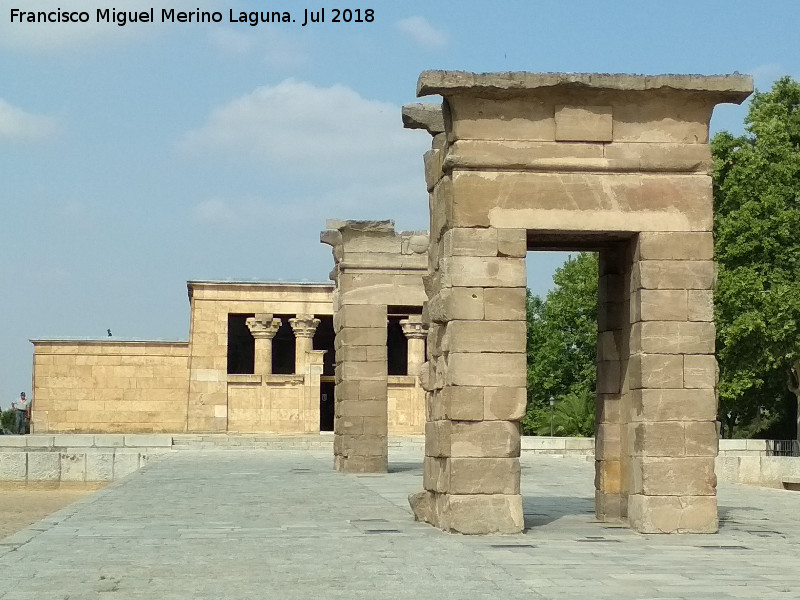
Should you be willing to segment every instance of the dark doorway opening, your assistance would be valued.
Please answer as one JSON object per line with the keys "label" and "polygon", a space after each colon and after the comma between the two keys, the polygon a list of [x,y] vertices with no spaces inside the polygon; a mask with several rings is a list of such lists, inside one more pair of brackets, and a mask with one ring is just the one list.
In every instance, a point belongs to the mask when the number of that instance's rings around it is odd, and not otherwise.
{"label": "dark doorway opening", "polygon": [[276,315],[273,317],[281,319],[281,325],[276,334],[272,342],[272,374],[293,374],[295,371],[295,358],[296,354],[295,337],[289,321],[294,315]]}
{"label": "dark doorway opening", "polygon": [[335,411],[334,392],[335,383],[332,381],[322,381],[320,385],[320,431],[333,431],[334,427],[334,415]]}
{"label": "dark doorway opening", "polygon": [[334,376],[335,368],[334,337],[333,318],[329,315],[315,315],[320,321],[315,333],[313,340],[313,350],[325,350],[326,352],[323,358],[323,376]]}
{"label": "dark doorway opening", "polygon": [[245,320],[255,314],[236,314],[230,313],[228,319],[227,374],[254,374],[254,357],[255,343]]}

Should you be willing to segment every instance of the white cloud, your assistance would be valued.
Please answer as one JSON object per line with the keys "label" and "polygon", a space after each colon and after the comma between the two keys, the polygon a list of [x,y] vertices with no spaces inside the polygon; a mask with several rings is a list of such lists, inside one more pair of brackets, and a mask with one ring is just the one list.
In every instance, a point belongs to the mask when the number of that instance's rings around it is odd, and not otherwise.
{"label": "white cloud", "polygon": [[417,16],[412,16],[395,22],[395,28],[411,39],[420,46],[430,50],[440,48],[444,46],[448,43],[448,38],[447,34],[431,25],[425,18]]}
{"label": "white cloud", "polygon": [[201,127],[186,134],[179,144],[180,149],[191,154],[210,153],[247,161],[305,177],[322,176],[339,180],[372,180],[390,175],[409,155],[419,166],[421,152],[425,150],[420,138],[404,130],[401,123],[400,107],[389,103],[365,99],[352,89],[342,85],[324,88],[293,80],[286,80],[276,85],[261,87],[214,110]]}
{"label": "white cloud", "polygon": [[29,142],[45,140],[54,136],[57,132],[57,121],[51,117],[33,114],[14,106],[0,98],[0,141],[18,141]]}
{"label": "white cloud", "polygon": [[243,32],[221,27],[216,27],[209,33],[209,38],[213,46],[225,54],[237,56],[260,54],[269,67],[280,70],[288,70],[300,67],[308,63],[309,59],[308,53],[301,46],[296,39],[277,30],[271,30],[267,33],[255,32],[249,27]]}

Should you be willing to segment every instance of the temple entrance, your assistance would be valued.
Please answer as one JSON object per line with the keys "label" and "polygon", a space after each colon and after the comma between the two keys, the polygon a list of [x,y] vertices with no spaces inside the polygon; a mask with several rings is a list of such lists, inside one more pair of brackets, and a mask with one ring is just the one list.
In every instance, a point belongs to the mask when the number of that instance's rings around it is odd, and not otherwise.
{"label": "temple entrance", "polygon": [[320,432],[332,432],[334,427],[334,394],[335,384],[333,378],[327,377],[323,377],[320,386]]}

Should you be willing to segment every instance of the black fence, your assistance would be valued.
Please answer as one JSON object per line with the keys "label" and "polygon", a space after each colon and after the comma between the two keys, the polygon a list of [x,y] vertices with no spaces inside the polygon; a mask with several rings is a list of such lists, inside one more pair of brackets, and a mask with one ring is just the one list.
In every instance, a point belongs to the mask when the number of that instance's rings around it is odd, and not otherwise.
{"label": "black fence", "polygon": [[800,442],[797,440],[766,440],[767,444],[767,456],[792,456],[796,457],[800,456]]}

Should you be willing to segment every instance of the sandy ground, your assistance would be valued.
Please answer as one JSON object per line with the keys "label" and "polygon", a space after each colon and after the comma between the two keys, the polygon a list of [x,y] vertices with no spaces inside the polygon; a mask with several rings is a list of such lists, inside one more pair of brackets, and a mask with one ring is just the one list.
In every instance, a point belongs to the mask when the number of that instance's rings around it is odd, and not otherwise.
{"label": "sandy ground", "polygon": [[0,484],[0,539],[1,539],[34,523],[89,494],[103,485],[58,486],[41,486]]}

